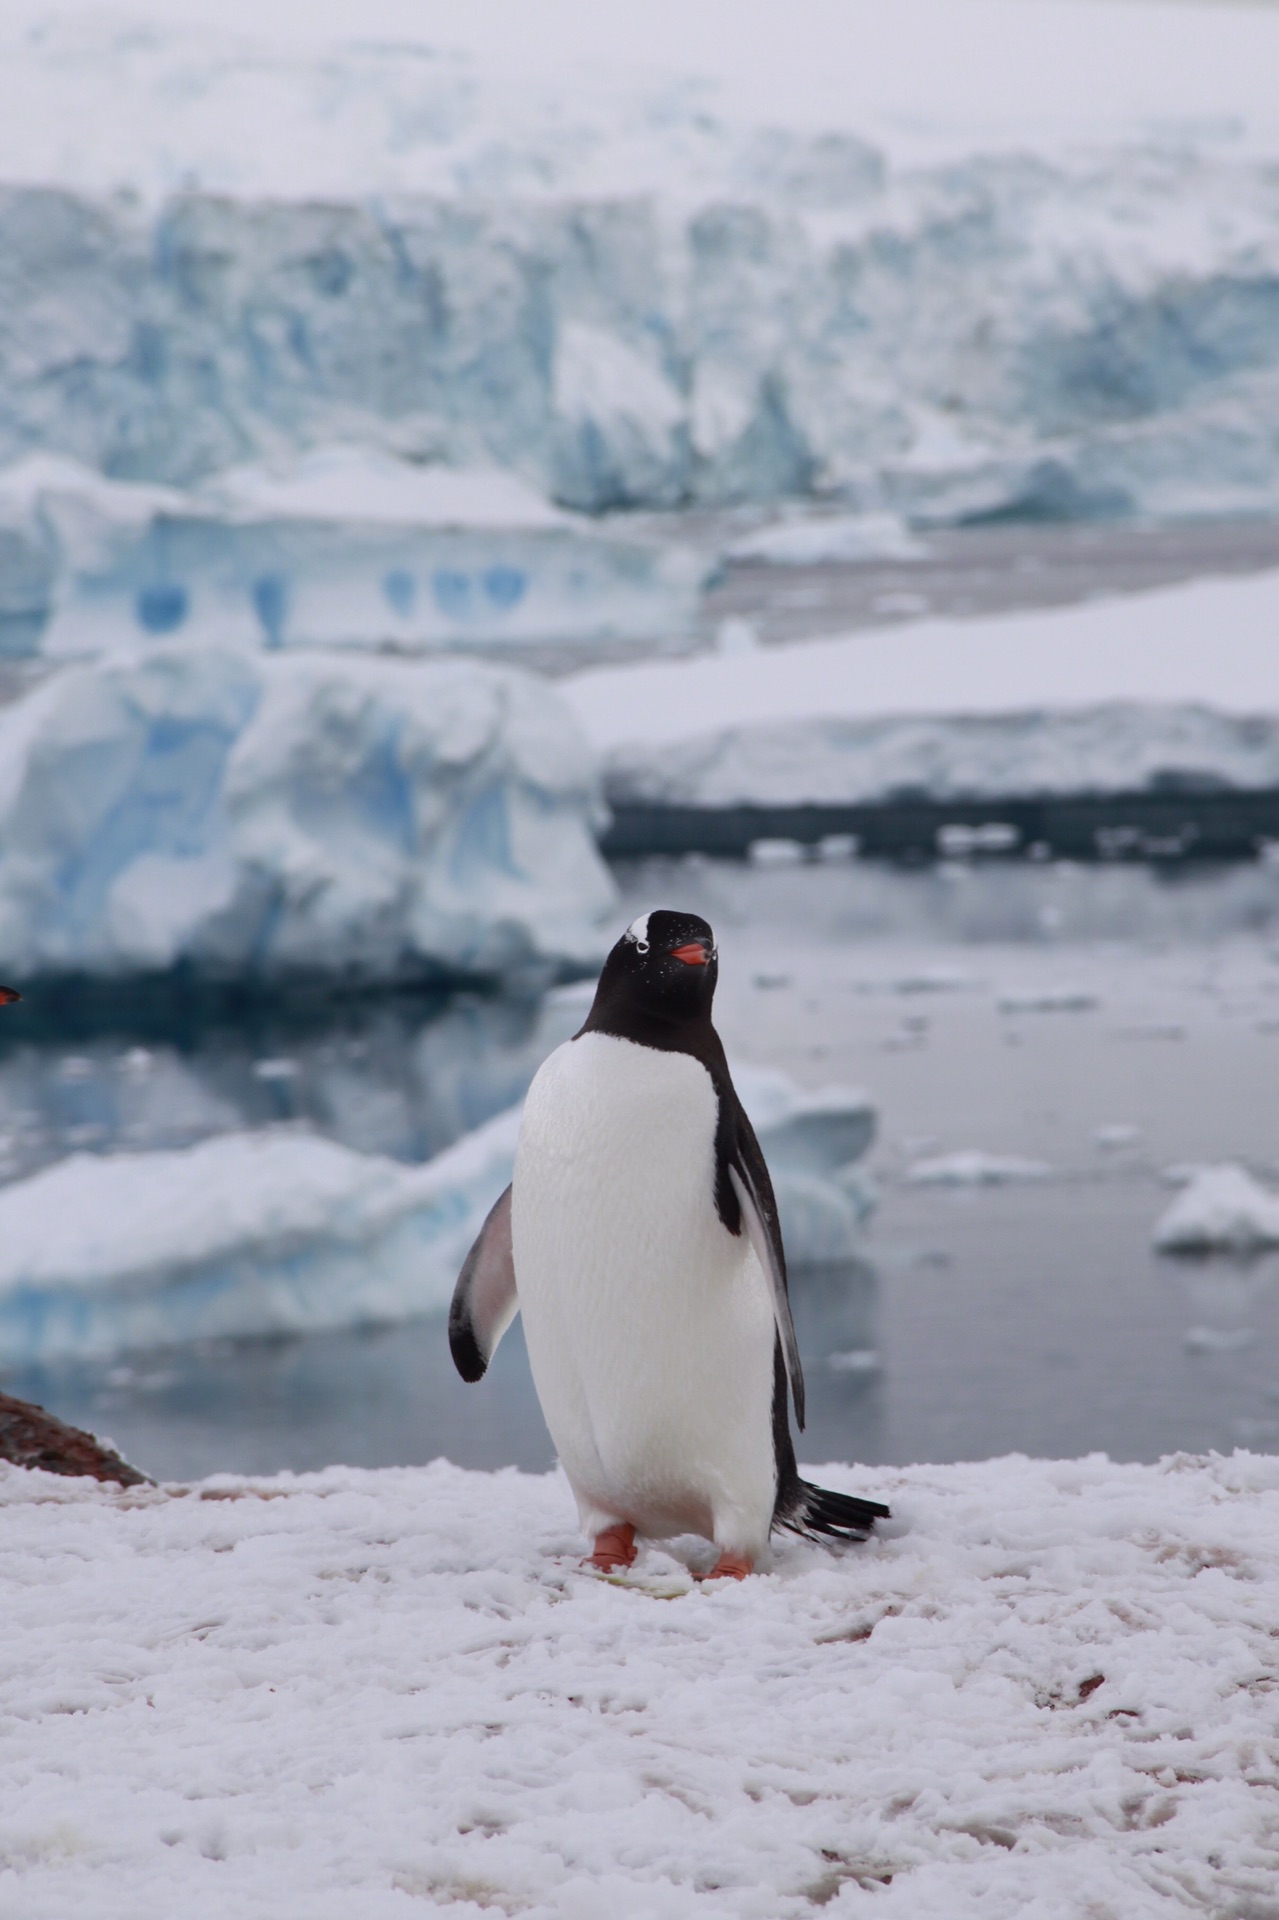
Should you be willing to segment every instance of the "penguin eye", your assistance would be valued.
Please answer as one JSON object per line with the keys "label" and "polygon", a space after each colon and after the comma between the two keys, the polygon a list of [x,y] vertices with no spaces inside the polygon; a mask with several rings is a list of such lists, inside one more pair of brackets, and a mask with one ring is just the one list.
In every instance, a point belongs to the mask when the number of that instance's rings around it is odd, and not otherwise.
{"label": "penguin eye", "polygon": [[650,950],[650,943],[646,940],[641,940],[636,942],[636,951],[642,955],[647,954]]}

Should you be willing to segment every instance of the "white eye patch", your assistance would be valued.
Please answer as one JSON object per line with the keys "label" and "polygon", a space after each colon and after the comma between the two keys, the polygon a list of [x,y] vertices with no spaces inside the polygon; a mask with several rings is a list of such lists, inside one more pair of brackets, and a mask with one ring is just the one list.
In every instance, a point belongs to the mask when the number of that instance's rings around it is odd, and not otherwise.
{"label": "white eye patch", "polygon": [[648,935],[648,926],[651,910],[637,917],[627,929],[625,937],[635,942],[643,949],[647,949],[649,944]]}

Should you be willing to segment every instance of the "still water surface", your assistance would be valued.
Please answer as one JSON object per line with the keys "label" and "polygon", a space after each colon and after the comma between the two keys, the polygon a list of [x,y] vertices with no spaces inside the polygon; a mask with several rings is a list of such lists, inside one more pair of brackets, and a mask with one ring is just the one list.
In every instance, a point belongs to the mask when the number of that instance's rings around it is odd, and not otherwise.
{"label": "still water surface", "polygon": [[[1169,1166],[1234,1159],[1272,1180],[1279,1172],[1279,868],[1263,864],[1218,871],[958,863],[910,873],[850,862],[763,869],[702,862],[646,863],[623,871],[619,927],[646,905],[687,905],[708,914],[721,940],[720,1028],[736,1057],[782,1068],[807,1087],[832,1082],[868,1088],[881,1123],[869,1161],[880,1195],[857,1264],[793,1276],[811,1412],[800,1458],[895,1462],[983,1457],[1009,1451],[1151,1459],[1171,1450],[1279,1445],[1279,1260],[1176,1262],[1151,1253],[1150,1231],[1170,1199]],[[467,997],[444,1004],[389,998],[195,1017],[138,1008],[104,1026],[65,1008],[6,1038],[0,1062],[4,1178],[67,1152],[172,1145],[267,1121],[303,1123],[365,1150],[421,1160],[520,1095],[540,1060],[581,1018],[570,995],[535,1004]],[[466,1389],[451,1371],[440,1320],[130,1356],[99,1366],[11,1371],[2,1384],[114,1438],[137,1463],[163,1477],[451,1458],[468,1465],[551,1463],[516,1324],[482,1385]],[[928,1158],[972,1148],[1044,1163],[1036,1180],[968,1190],[918,1185],[910,1170]]]}

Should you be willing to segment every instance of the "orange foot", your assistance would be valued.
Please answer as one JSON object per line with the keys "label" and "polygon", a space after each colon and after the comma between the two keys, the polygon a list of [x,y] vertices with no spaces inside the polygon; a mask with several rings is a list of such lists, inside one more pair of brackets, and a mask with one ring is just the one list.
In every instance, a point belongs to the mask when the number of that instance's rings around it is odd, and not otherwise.
{"label": "orange foot", "polygon": [[724,1578],[743,1580],[753,1572],[753,1561],[743,1555],[724,1551],[720,1556],[716,1564],[705,1577],[709,1579]]}
{"label": "orange foot", "polygon": [[596,1535],[593,1552],[587,1561],[583,1563],[603,1572],[612,1572],[631,1566],[636,1558],[635,1529],[630,1523],[618,1523]]}

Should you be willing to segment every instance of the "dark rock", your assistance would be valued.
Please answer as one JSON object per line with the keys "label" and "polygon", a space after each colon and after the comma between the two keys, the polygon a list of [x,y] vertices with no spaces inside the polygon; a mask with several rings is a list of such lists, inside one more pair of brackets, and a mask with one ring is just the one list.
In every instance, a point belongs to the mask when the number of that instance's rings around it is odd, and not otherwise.
{"label": "dark rock", "polygon": [[0,1459],[23,1467],[72,1476],[85,1476],[126,1486],[152,1484],[147,1477],[86,1432],[66,1424],[40,1407],[0,1393]]}

